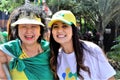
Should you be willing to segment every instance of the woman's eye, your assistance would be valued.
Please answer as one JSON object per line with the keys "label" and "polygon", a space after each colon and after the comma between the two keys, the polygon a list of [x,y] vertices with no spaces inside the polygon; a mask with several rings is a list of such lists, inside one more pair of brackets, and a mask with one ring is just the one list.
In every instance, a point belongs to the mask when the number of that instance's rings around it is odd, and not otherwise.
{"label": "woman's eye", "polygon": [[53,29],[55,28],[59,28],[58,27],[57,25],[53,25]]}
{"label": "woman's eye", "polygon": [[69,27],[66,25],[61,26],[64,28],[65,28]]}
{"label": "woman's eye", "polygon": [[32,26],[32,28],[38,28],[40,26]]}
{"label": "woman's eye", "polygon": [[35,28],[37,26],[32,26],[32,28]]}
{"label": "woman's eye", "polygon": [[26,26],[21,26],[21,28],[26,28]]}

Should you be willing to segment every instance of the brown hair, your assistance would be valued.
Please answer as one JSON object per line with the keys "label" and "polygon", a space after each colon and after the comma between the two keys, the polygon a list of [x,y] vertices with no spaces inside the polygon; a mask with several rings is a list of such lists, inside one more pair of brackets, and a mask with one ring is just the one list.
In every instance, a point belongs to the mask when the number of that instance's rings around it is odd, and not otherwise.
{"label": "brown hair", "polygon": [[[88,67],[84,65],[84,56],[83,51],[84,47],[83,47],[82,43],[79,38],[77,26],[76,28],[74,24],[72,26],[73,37],[72,38],[74,50],[76,58],[77,64],[77,71],[76,69],[78,77],[82,79],[84,79],[82,75],[80,74],[79,73],[81,69],[87,72],[88,72],[89,76],[90,75],[90,71]],[[58,80],[57,71],[57,61],[58,51],[60,47],[60,44],[56,42],[53,38],[52,34],[51,32],[50,39],[50,48],[51,52],[50,59],[50,65],[52,70],[54,74],[55,80]],[[52,33],[52,29],[51,27],[51,31]]]}

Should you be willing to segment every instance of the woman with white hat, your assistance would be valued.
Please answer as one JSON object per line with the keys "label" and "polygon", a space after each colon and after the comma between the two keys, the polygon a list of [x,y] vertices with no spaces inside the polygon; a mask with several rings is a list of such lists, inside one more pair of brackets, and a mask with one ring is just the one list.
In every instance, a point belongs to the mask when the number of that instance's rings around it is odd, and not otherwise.
{"label": "woman with white hat", "polygon": [[4,80],[7,79],[5,72],[2,66],[2,65],[6,63],[8,64],[11,77],[12,80],[53,80],[53,75],[49,66],[49,52],[50,54],[49,44],[47,41],[43,40],[43,34],[45,25],[44,24],[44,18],[43,18],[41,10],[38,8],[29,4],[27,4],[18,8],[14,11],[11,14],[9,22],[9,30],[10,28],[8,35],[10,41],[4,44],[0,45],[0,79]]}

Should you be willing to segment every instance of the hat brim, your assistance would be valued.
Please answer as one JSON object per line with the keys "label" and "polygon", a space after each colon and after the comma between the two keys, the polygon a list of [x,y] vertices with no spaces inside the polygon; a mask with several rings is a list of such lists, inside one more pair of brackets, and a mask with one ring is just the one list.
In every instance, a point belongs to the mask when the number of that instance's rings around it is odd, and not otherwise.
{"label": "hat brim", "polygon": [[48,27],[52,27],[53,24],[58,21],[61,21],[69,25],[72,25],[72,23],[67,21],[67,20],[59,18],[54,18],[56,19],[51,19],[51,20],[48,25]]}
{"label": "hat brim", "polygon": [[19,19],[15,22],[10,25],[13,27],[14,27],[19,24],[36,24],[40,25],[44,27],[45,25],[41,22],[34,19],[22,18],[23,19]]}

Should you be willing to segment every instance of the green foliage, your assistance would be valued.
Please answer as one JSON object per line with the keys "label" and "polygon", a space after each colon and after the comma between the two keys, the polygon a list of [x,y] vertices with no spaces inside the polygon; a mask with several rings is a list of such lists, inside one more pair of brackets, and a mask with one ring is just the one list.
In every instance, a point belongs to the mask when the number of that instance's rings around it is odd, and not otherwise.
{"label": "green foliage", "polygon": [[115,41],[117,44],[111,47],[112,52],[114,52],[118,54],[120,54],[120,36],[118,36],[115,40]]}
{"label": "green foliage", "polygon": [[9,12],[14,11],[12,10],[19,6],[23,4],[24,4],[24,0],[0,0],[0,11],[5,11]]}
{"label": "green foliage", "polygon": [[120,63],[120,37],[119,35],[116,39],[117,44],[111,47],[111,51],[107,53],[108,55],[107,54],[108,58],[109,58],[114,60],[118,62],[119,61]]}
{"label": "green foliage", "polygon": [[0,29],[0,44],[2,44],[8,41],[7,38],[8,35],[6,31],[3,32],[2,33]]}
{"label": "green foliage", "polygon": [[2,37],[4,36],[0,34],[0,44],[3,44],[5,41],[4,37]]}
{"label": "green foliage", "polygon": [[114,51],[109,52],[107,54],[108,58],[114,60],[118,62],[119,61],[120,63],[120,53],[117,53],[117,51],[112,52]]}
{"label": "green foliage", "polygon": [[116,73],[115,77],[117,80],[120,79],[120,71],[116,71]]}
{"label": "green foliage", "polygon": [[107,57],[111,60],[110,62],[114,68],[115,68],[116,72],[115,78],[118,79],[120,79],[120,36],[118,36],[115,41],[117,42],[116,45],[115,45],[111,47],[111,51],[107,53]]}

